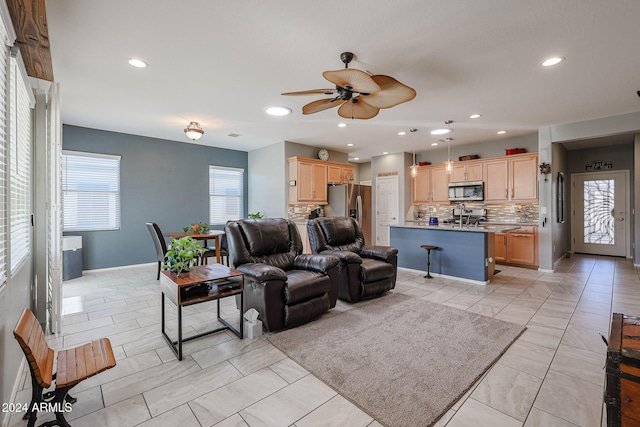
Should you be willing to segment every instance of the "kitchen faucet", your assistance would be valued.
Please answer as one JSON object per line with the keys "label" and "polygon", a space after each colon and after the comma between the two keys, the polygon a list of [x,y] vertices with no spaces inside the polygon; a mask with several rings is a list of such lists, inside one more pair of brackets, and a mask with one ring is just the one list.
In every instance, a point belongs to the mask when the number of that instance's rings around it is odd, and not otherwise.
{"label": "kitchen faucet", "polygon": [[[460,228],[462,228],[463,222],[463,217],[465,210],[465,205],[464,203],[460,203],[459,205],[460,213]],[[468,220],[467,218],[467,222],[468,224]]]}

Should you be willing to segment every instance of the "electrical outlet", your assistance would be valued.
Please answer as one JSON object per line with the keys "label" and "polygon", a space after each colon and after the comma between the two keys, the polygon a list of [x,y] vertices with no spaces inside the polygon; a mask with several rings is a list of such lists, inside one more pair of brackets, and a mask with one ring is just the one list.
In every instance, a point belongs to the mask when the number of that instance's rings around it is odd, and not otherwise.
{"label": "electrical outlet", "polygon": [[515,205],[510,205],[509,208],[509,212],[511,213],[515,213],[516,208]]}
{"label": "electrical outlet", "polygon": [[436,208],[437,207],[433,206],[430,208],[432,213],[435,213],[436,212]]}

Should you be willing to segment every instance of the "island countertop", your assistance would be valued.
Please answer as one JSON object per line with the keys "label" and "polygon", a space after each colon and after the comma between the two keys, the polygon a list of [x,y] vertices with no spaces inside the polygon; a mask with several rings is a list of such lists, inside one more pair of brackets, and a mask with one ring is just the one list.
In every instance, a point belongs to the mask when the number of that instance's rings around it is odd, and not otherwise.
{"label": "island countertop", "polygon": [[405,222],[405,224],[397,225],[393,225],[393,227],[423,229],[447,231],[468,232],[493,233],[503,233],[519,229],[520,226],[513,224],[502,224],[480,225],[476,228],[474,225],[468,226],[465,225],[461,227],[457,224],[446,224],[442,223],[437,225],[430,225],[427,221],[423,222],[418,221],[414,222]]}

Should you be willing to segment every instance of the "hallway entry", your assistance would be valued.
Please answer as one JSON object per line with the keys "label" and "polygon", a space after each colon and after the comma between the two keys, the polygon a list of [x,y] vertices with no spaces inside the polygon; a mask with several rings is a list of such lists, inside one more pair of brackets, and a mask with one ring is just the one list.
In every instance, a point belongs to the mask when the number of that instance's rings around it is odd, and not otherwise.
{"label": "hallway entry", "polygon": [[629,171],[610,171],[572,174],[572,250],[575,252],[602,255],[621,256],[630,256],[629,244],[630,238],[629,221],[633,220],[629,210],[630,203],[629,182]]}

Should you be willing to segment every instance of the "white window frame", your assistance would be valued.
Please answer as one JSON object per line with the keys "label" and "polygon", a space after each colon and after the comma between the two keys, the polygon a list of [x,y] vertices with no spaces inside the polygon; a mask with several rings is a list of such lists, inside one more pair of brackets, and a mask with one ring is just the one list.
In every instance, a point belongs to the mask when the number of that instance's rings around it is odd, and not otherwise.
{"label": "white window frame", "polygon": [[[241,168],[225,167],[223,166],[209,165],[209,202],[210,210],[209,223],[213,225],[225,224],[227,221],[239,219],[242,217],[244,209],[244,174],[245,170]],[[222,172],[227,171],[236,172],[239,179],[239,195],[219,194],[214,194],[214,188],[215,172],[218,171]],[[223,215],[216,214],[216,208],[221,201],[225,201],[235,200],[238,205],[238,213],[237,217],[228,213],[225,211]]]}
{"label": "white window frame", "polygon": [[20,52],[17,48],[12,48],[10,64],[10,92],[9,97],[11,107],[9,117],[9,164],[7,169],[8,173],[9,193],[9,257],[11,274],[17,272],[28,259],[31,253],[31,208],[31,158],[33,109],[35,105],[35,98],[33,94]]}
{"label": "white window frame", "polygon": [[8,163],[9,132],[10,78],[10,48],[11,42],[15,37],[6,5],[3,2],[0,6],[0,292],[2,292],[7,281],[8,237],[7,221],[8,215],[7,187],[8,179],[7,169]]}
{"label": "white window frame", "polygon": [[[94,231],[109,231],[120,230],[121,226],[121,156],[96,153],[62,150],[62,175],[63,232]],[[69,178],[67,174],[67,162],[69,157],[92,159],[94,161],[98,161],[102,159],[117,161],[117,177],[110,176],[110,188],[105,191],[68,189],[69,182]],[[106,206],[112,213],[106,215],[109,219],[105,222],[89,226],[79,225],[77,218],[74,225],[72,219],[68,219],[67,215],[71,215],[72,210],[77,214],[79,209],[71,209],[70,206],[65,206],[65,199],[68,194],[98,194],[102,195],[107,194],[111,195],[109,202]],[[81,206],[80,202],[75,206]],[[86,212],[88,214],[90,210]]]}

